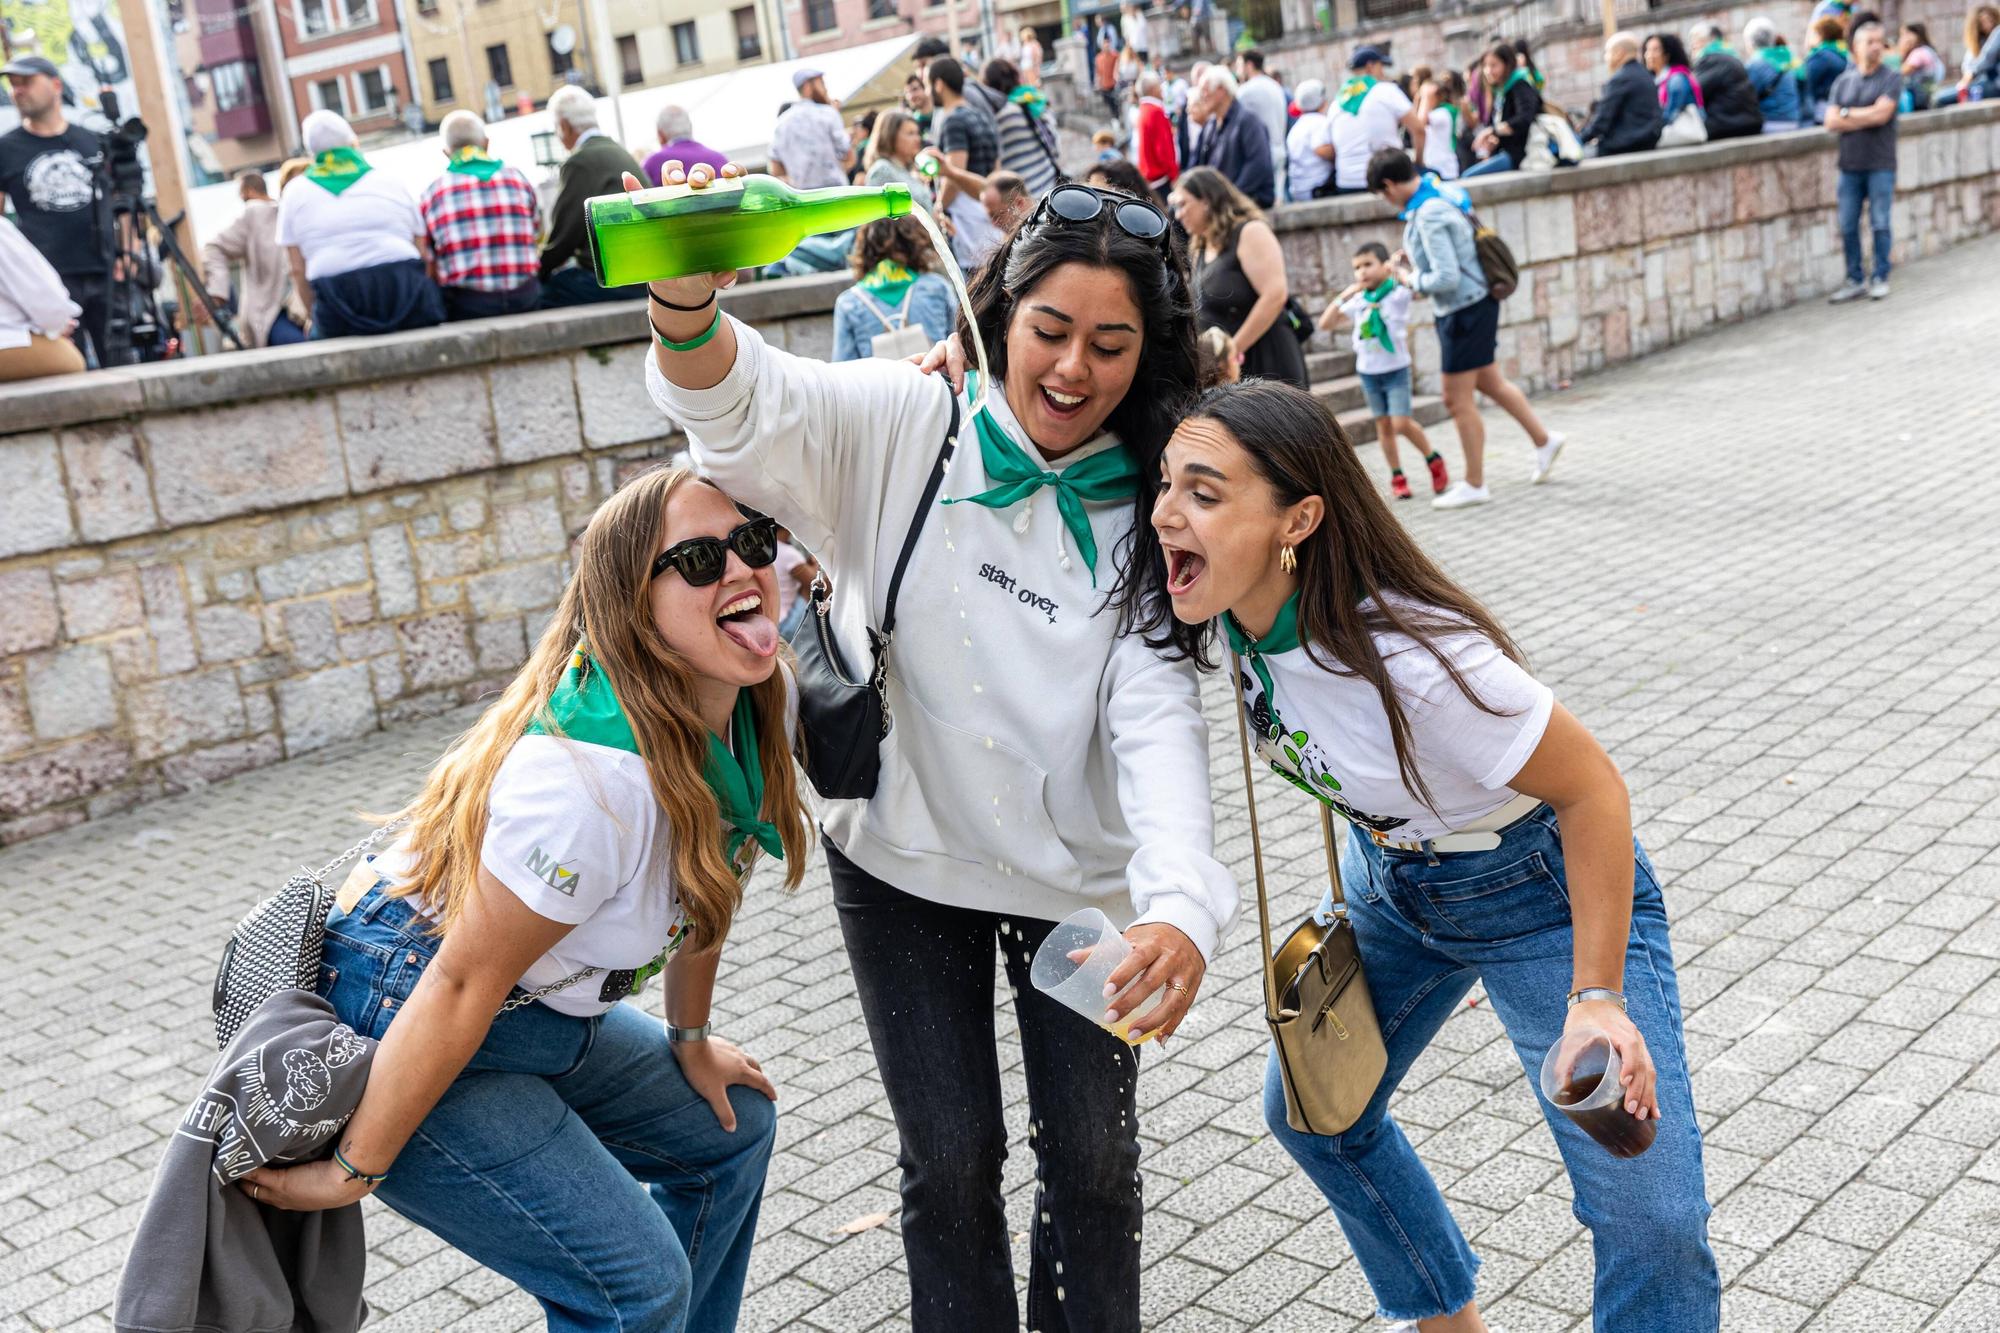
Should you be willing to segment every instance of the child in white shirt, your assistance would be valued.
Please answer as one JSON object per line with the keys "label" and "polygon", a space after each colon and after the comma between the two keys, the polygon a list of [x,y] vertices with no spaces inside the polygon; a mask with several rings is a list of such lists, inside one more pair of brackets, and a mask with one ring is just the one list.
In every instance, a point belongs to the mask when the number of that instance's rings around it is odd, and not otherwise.
{"label": "child in white shirt", "polygon": [[1408,287],[1396,281],[1388,268],[1388,249],[1379,242],[1367,242],[1352,257],[1356,281],[1336,296],[1321,315],[1317,326],[1330,331],[1346,320],[1352,323],[1357,372],[1375,423],[1380,446],[1391,471],[1391,492],[1396,499],[1411,498],[1410,486],[1401,468],[1396,437],[1399,432],[1424,452],[1434,494],[1443,492],[1450,483],[1446,466],[1411,413],[1412,381],[1408,326],[1412,295]]}

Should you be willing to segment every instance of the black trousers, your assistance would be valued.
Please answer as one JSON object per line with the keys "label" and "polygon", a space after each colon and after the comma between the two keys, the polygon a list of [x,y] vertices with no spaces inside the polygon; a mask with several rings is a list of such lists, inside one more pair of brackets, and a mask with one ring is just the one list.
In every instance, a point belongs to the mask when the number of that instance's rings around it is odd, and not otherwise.
{"label": "black trousers", "polygon": [[900,1221],[912,1291],[911,1321],[917,1333],[1017,1333],[1021,1326],[1001,1184],[1007,1145],[994,1017],[993,960],[998,947],[1015,997],[1038,1180],[1030,1238],[1027,1327],[1046,1333],[1135,1333],[1139,1326],[1141,1192],[1138,1168],[1135,1050],[1032,987],[1029,962],[1054,923],[935,904],[904,892],[857,867],[827,840],[835,903],[876,1060],[899,1132],[903,1207]]}
{"label": "black trousers", "polygon": [[82,309],[77,326],[71,336],[73,343],[85,354],[87,362],[101,368],[106,365],[105,344],[107,333],[109,297],[109,277],[103,273],[86,275],[60,274],[71,299]]}

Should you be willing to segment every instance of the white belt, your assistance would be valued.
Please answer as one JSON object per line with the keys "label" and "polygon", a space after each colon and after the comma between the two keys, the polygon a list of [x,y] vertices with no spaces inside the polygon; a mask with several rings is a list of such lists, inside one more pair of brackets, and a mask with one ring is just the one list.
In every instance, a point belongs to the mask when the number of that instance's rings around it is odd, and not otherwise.
{"label": "white belt", "polygon": [[1502,844],[1501,830],[1536,810],[1542,803],[1541,799],[1518,793],[1513,799],[1465,828],[1433,839],[1414,841],[1393,839],[1373,830],[1361,829],[1377,846],[1389,849],[1418,852],[1450,853],[1494,850]]}

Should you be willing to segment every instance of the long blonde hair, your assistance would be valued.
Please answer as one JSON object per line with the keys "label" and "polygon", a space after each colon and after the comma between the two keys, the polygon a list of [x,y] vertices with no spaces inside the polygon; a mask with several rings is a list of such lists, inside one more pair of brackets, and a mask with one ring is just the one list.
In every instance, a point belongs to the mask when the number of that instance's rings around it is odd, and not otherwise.
{"label": "long blonde hair", "polygon": [[1966,18],[1963,31],[1964,43],[1969,55],[1977,56],[1986,38],[2000,22],[2000,7],[1985,3],[1969,11]]}
{"label": "long blonde hair", "polygon": [[[690,925],[686,948],[700,953],[720,947],[741,899],[741,881],[724,853],[718,802],[703,776],[710,732],[696,711],[694,674],[653,621],[648,587],[669,500],[681,485],[708,485],[686,468],[660,467],[639,475],[597,509],[580,541],[575,571],[530,658],[500,697],[438,760],[418,797],[394,817],[410,821],[407,837],[415,853],[412,873],[394,892],[420,900],[438,921],[438,934],[447,933],[462,912],[476,882],[493,781],[511,748],[533,720],[554,736],[561,733],[547,706],[579,641],[585,641],[623,708],[667,826],[673,886]],[[765,788],[761,817],[777,827],[785,850],[787,888],[798,886],[809,851],[809,828],[797,786],[785,725],[786,687],[780,671],[750,688]]]}

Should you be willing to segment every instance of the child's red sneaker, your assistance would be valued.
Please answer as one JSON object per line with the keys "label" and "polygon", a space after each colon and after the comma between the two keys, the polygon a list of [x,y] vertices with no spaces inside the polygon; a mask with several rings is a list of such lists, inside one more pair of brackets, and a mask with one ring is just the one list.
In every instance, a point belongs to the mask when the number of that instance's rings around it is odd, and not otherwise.
{"label": "child's red sneaker", "polygon": [[1427,461],[1430,478],[1434,494],[1442,494],[1449,486],[1449,476],[1445,461],[1440,454],[1431,454]]}
{"label": "child's red sneaker", "polygon": [[1400,471],[1392,475],[1391,484],[1392,496],[1397,499],[1408,499],[1412,497],[1411,489],[1407,479]]}

